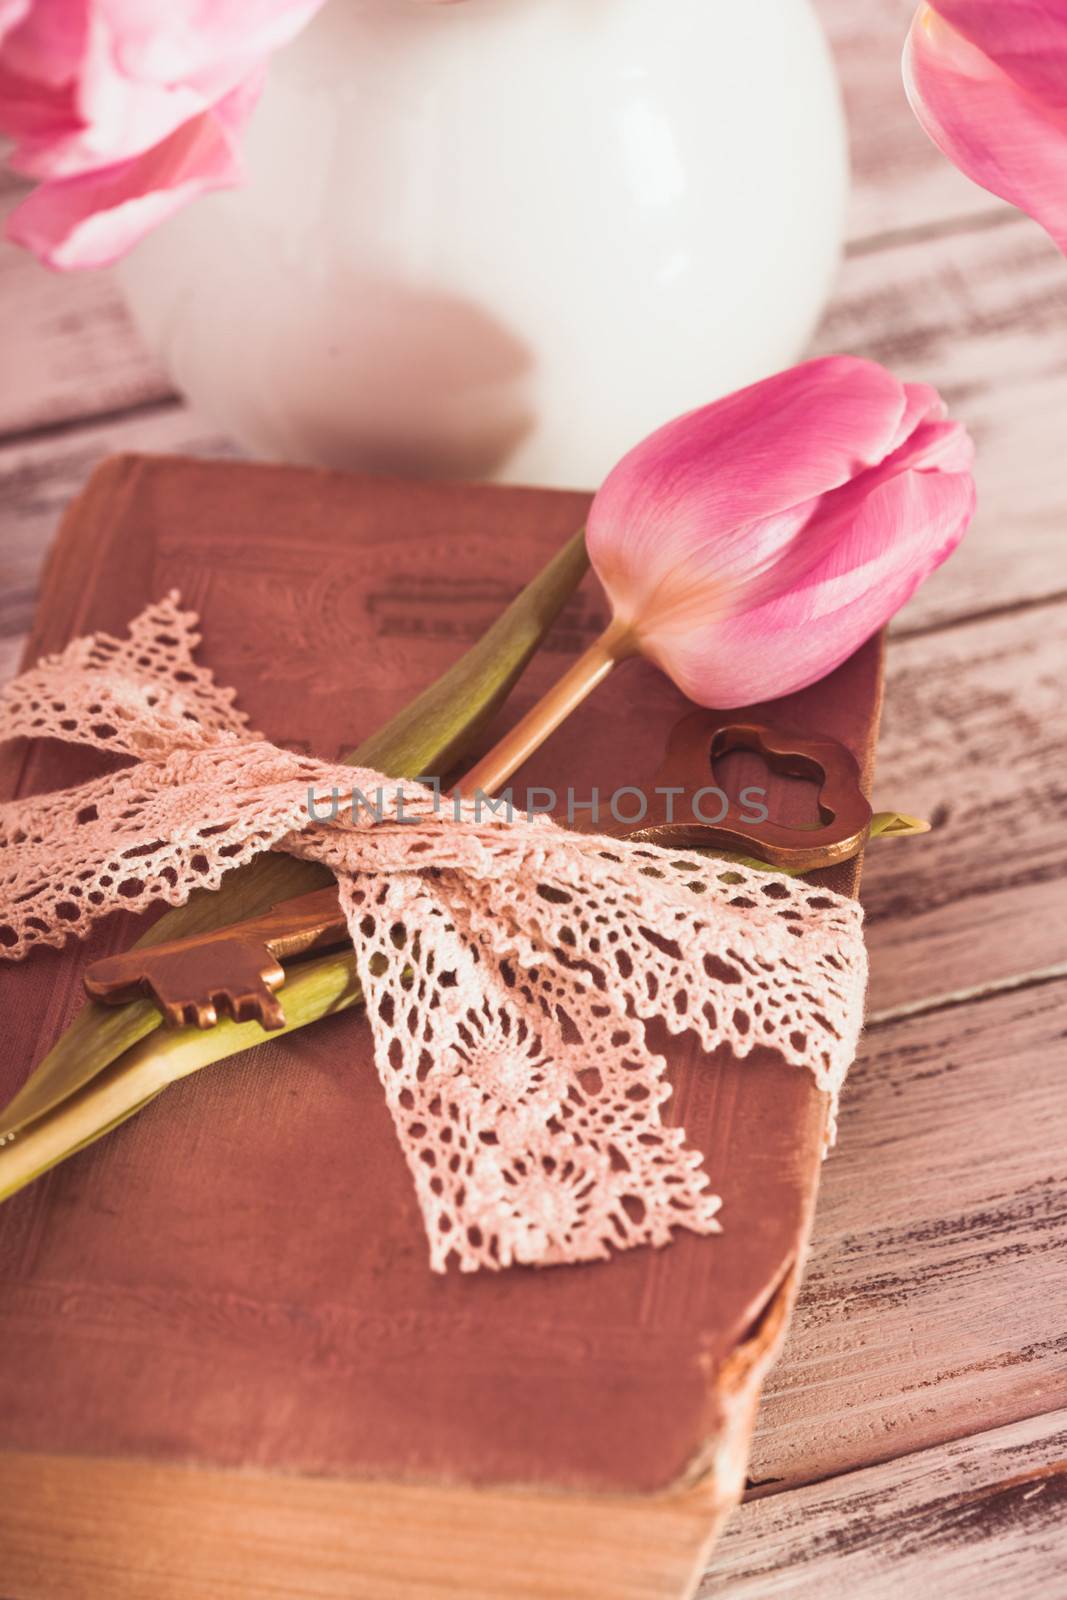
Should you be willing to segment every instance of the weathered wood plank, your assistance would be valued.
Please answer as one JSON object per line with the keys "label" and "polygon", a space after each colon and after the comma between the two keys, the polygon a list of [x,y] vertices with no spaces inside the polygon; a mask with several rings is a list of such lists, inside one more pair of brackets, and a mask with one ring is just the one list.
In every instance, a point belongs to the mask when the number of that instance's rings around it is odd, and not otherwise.
{"label": "weathered wood plank", "polygon": [[936,825],[928,837],[872,847],[863,879],[872,967],[869,1007],[876,1014],[928,1003],[946,995],[986,988],[1067,962],[1064,904],[1067,896],[1067,794],[1063,781],[1063,751],[1067,742],[1067,702],[1061,686],[1067,654],[1067,604],[1059,602],[890,643],[884,716],[875,785],[876,802],[926,816]]}
{"label": "weathered wood plank", "polygon": [[1067,398],[1067,266],[1055,247],[1030,220],[1010,212],[1002,225],[938,239],[913,240],[849,257],[815,342],[819,353],[845,351],[877,359],[906,380],[934,383],[975,437],[979,509],[960,549],[918,593],[896,622],[896,631],[935,626],[958,617],[1063,591],[1067,586],[1063,557],[1064,513],[1067,485],[1062,445]]}
{"label": "weathered wood plank", "polygon": [[17,442],[0,449],[0,639],[5,649],[0,670],[8,659],[14,669],[32,619],[42,561],[68,501],[83,488],[95,465],[107,455],[126,450],[218,456],[235,453],[228,440],[202,421],[188,408],[164,405],[129,417]]}
{"label": "weathered wood plank", "polygon": [[1033,1600],[1067,1593],[1067,1412],[1059,1411],[785,1494],[746,1503],[727,1526],[699,1590],[699,1600],[774,1600],[894,1600],[909,1592],[929,1600]]}
{"label": "weathered wood plank", "polygon": [[[843,349],[878,357],[907,378],[937,383],[977,436],[980,507],[974,524],[954,558],[922,589],[896,623],[897,632],[932,627],[976,612],[1039,599],[1063,591],[1062,526],[1065,491],[1060,431],[1067,408],[1067,344],[1058,332],[1067,326],[1067,267],[1033,224],[1018,218],[1005,227],[887,248],[851,258],[817,340],[819,350]],[[36,568],[62,505],[102,454],[110,450],[146,448],[217,452],[226,447],[219,433],[193,413],[183,418],[177,408],[171,418],[135,415],[90,427],[81,439],[77,430],[0,447],[0,548],[18,575],[16,621],[9,610],[0,623],[4,635],[26,624]]]}
{"label": "weathered wood plank", "polygon": [[1067,1164],[1067,1099],[1063,1086],[1066,981],[1059,980],[869,1030],[843,1094],[839,1143],[826,1162],[809,1263],[786,1347],[766,1386],[750,1466],[750,1481],[776,1487],[806,1482],[1058,1406],[1067,1394]]}
{"label": "weathered wood plank", "polygon": [[[125,410],[170,396],[173,386],[138,338],[111,275],[107,272],[55,273],[45,268],[26,252],[0,237],[0,302],[5,307],[0,353],[0,437],[72,420]],[[5,172],[0,187],[0,226],[29,187]]]}

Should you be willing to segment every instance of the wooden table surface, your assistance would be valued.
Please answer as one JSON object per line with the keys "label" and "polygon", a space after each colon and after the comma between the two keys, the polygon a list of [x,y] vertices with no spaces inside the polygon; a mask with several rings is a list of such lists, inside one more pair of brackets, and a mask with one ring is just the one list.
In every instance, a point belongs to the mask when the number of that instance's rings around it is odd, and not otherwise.
{"label": "wooden table surface", "polygon": [[[1067,266],[1036,225],[965,181],[924,140],[904,103],[897,63],[913,0],[819,0],[843,76],[853,140],[854,186],[846,260],[813,349],[874,356],[905,378],[935,382],[978,442],[979,515],[960,550],[895,622],[875,801],[933,818],[928,838],[872,849],[864,882],[873,977],[867,1035],[844,1096],[840,1143],[827,1165],[807,1279],[783,1358],[770,1377],[755,1439],[749,1496],[728,1527],[699,1590],[700,1600],[777,1596],[864,1599],[914,1592],[929,1600],[1048,1597],[1067,1593],[1067,948],[1066,703],[1067,638]],[[8,245],[0,248],[0,677],[14,670],[31,617],[40,562],[61,510],[99,458],[120,449],[234,454],[234,446],[181,402],[139,344],[108,274],[53,276]],[[0,204],[9,210],[23,190],[2,174]]]}

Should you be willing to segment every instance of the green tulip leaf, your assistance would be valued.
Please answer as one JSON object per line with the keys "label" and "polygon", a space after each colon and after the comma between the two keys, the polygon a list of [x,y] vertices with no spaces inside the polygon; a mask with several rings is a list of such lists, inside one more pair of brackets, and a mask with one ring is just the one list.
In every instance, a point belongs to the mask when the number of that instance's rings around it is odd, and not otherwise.
{"label": "green tulip leaf", "polygon": [[895,811],[883,811],[875,814],[872,819],[869,838],[893,838],[917,836],[931,831],[931,824],[926,820]]}

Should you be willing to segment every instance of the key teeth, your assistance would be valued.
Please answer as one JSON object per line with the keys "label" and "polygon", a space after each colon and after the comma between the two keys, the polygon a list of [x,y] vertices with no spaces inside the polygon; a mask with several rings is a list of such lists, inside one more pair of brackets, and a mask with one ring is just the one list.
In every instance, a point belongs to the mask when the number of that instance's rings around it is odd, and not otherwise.
{"label": "key teeth", "polygon": [[[239,1024],[256,1022],[268,1033],[285,1027],[285,1013],[274,992],[285,983],[286,971],[265,942],[261,947],[227,938],[198,949],[194,941],[185,949],[181,947],[135,952],[96,963],[85,974],[85,987],[92,999],[116,1005],[143,994],[158,1007],[165,1025],[173,1029],[194,1028],[205,1031],[217,1026],[220,1016],[227,1015]],[[228,970],[232,986],[218,987],[218,980]]]}
{"label": "key teeth", "polygon": [[284,985],[286,974],[285,969],[279,962],[269,967],[265,967],[262,973],[262,980],[267,990],[273,992]]}
{"label": "key teeth", "polygon": [[220,1002],[223,1008],[237,1025],[239,1025],[255,1019],[255,1001],[250,1002],[249,995],[226,995],[220,996]]}
{"label": "key teeth", "polygon": [[152,991],[149,996],[158,1007],[162,1015],[164,1026],[177,1029],[185,1026],[185,1020],[184,1007],[179,1003],[164,1001]]}
{"label": "key teeth", "polygon": [[265,1031],[276,1031],[287,1025],[283,1008],[273,991],[269,989],[267,994],[257,1000],[257,1007],[258,1019]]}
{"label": "key teeth", "polygon": [[195,1027],[205,1032],[216,1026],[221,1015],[229,1015],[236,1024],[256,1022],[266,1031],[277,1031],[286,1025],[284,1009],[271,990],[265,989],[264,993],[247,993],[231,997],[224,993],[213,995],[209,1001],[196,1000],[164,1001],[153,993],[152,998],[161,1011],[165,1026],[178,1029]]}
{"label": "key teeth", "polygon": [[285,1025],[284,1010],[266,983],[262,991],[252,991],[230,996],[224,995],[215,997],[237,1024],[256,1022],[266,1031],[275,1031]]}

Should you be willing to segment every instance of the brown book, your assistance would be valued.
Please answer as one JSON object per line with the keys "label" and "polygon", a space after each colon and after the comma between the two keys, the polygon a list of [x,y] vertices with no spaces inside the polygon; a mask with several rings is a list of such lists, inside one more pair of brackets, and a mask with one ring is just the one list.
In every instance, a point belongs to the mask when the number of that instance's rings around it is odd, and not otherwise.
{"label": "brown book", "polygon": [[[812,1219],[826,1109],[811,1077],[770,1054],[706,1056],[692,1038],[671,1039],[672,1114],[703,1151],[725,1230],[583,1266],[441,1276],[429,1272],[422,1225],[359,1014],[350,1011],[200,1073],[0,1207],[0,1583],[5,1600],[48,1600],[53,1595],[254,1595],[677,1596],[690,1592],[715,1521],[738,1496],[759,1383],[785,1327]],[[201,657],[274,741],[331,758],[350,750],[448,666],[581,523],[588,497],[576,493],[414,484],[268,466],[127,457],[104,464],[67,516],[50,559],[27,662],[97,628],[121,634],[134,613],[175,585],[202,619]],[[515,779],[590,791],[650,782],[686,703],[660,673],[637,661],[620,668]],[[86,944],[0,966],[0,1104],[8,1100],[80,1006],[84,964],[133,941],[136,919],[112,916]],[[880,648],[874,640],[828,680],[769,709],[775,723],[849,744],[869,780],[880,693]],[[570,604],[485,743],[529,704],[606,622],[604,599],[591,578]],[[62,787],[100,771],[100,755],[42,741],[0,748],[3,796]],[[763,776],[780,817],[800,818],[797,785]],[[835,888],[854,893],[859,871],[854,862],[822,875]]]}

